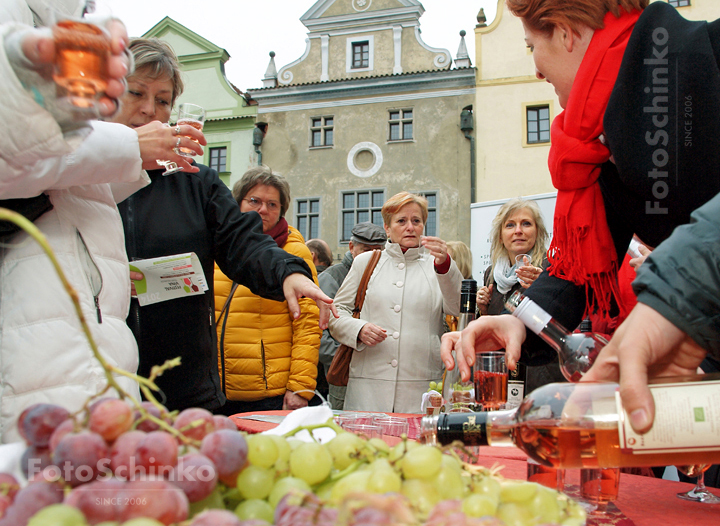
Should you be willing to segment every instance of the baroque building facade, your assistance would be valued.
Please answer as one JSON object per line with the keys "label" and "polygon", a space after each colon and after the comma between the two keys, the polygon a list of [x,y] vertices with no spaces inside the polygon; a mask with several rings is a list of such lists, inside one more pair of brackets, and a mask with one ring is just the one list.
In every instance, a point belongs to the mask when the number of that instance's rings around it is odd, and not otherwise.
{"label": "baroque building facade", "polygon": [[[293,197],[287,220],[308,239],[318,237],[328,242],[337,261],[345,254],[353,225],[366,220],[382,225],[380,209],[387,198],[403,190],[424,194],[431,205],[426,234],[469,243],[470,229],[468,214],[471,198],[473,156],[472,107],[475,100],[475,70],[471,65],[462,36],[455,65],[449,50],[433,48],[422,40],[419,19],[425,10],[417,0],[318,0],[300,19],[309,31],[301,57],[277,70],[272,53],[263,88],[247,90],[248,95],[257,105],[257,125],[264,133],[261,150],[262,162],[289,179]],[[465,125],[461,130],[461,114]]]}

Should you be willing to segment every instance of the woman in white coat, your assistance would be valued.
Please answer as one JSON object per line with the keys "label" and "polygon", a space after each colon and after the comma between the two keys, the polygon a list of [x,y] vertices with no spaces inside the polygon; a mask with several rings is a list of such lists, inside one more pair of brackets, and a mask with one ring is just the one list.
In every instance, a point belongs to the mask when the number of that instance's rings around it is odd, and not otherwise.
{"label": "woman in white coat", "polygon": [[[175,159],[172,149],[176,141],[173,130],[157,122],[136,130],[117,124],[95,121],[66,132],[59,123],[50,97],[37,98],[37,92],[54,93],[54,86],[40,74],[44,58],[32,54],[33,49],[47,49],[47,36],[26,24],[32,20],[27,4],[4,0],[0,13],[12,15],[16,20],[4,19],[0,29],[0,85],[6,103],[0,107],[0,120],[8,125],[8,133],[0,137],[0,199],[26,199],[46,194],[53,207],[35,220],[35,225],[45,234],[72,286],[78,293],[83,313],[101,353],[110,364],[134,373],[138,364],[138,347],[125,321],[130,303],[130,283],[122,223],[116,204],[150,182],[143,168],[156,167],[156,159]],[[0,247],[0,440],[5,443],[19,439],[15,422],[22,410],[34,403],[53,402],[75,412],[108,383],[84,336],[73,307],[45,253],[22,231]],[[82,2],[65,0],[56,4],[71,15],[80,13]],[[116,379],[129,393],[139,396],[136,382],[120,376]],[[123,77],[128,68],[125,62],[117,79],[116,97],[123,93]],[[113,21],[116,37],[127,43],[125,28]],[[40,47],[26,46],[33,41]],[[186,164],[186,170],[197,170]]]}
{"label": "woman in white coat", "polygon": [[[388,240],[369,282],[359,320],[351,317],[359,284],[372,252],[357,255],[346,278],[335,296],[335,301],[340,317],[330,320],[330,332],[337,341],[354,348],[344,409],[353,410],[412,413],[420,412],[421,399],[430,381],[440,381],[444,367],[440,358],[440,338],[444,330],[443,324],[444,314],[459,315],[462,275],[448,254],[445,242],[439,238],[422,236],[428,213],[427,202],[423,196],[402,192],[390,198],[381,209]],[[423,257],[420,253],[421,244],[430,253]]]}

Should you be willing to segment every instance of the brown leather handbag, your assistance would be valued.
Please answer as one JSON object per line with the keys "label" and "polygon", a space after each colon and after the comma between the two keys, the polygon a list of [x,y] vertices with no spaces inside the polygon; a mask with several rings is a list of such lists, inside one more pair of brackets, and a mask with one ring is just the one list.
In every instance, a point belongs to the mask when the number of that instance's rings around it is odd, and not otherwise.
{"label": "brown leather handbag", "polygon": [[[328,383],[337,386],[347,386],[349,377],[349,369],[354,349],[342,343],[337,349],[326,375]],[[360,315],[366,293],[369,280],[375,267],[381,256],[381,250],[374,250],[372,254],[369,262],[364,272],[357,291],[352,317],[358,319]]]}

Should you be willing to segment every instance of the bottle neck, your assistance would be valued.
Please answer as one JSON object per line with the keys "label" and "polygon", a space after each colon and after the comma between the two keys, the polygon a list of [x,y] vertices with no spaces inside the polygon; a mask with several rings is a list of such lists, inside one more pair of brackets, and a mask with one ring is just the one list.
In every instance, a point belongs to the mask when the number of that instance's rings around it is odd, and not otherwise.
{"label": "bottle neck", "polygon": [[566,342],[567,338],[571,333],[536,303],[527,297],[518,298],[520,297],[513,294],[512,301],[508,301],[506,305],[513,315],[525,324],[527,328],[539,336],[564,358],[566,353]]}
{"label": "bottle neck", "polygon": [[516,409],[503,411],[445,413],[432,417],[424,417],[430,419],[423,423],[423,429],[434,428],[434,433],[439,443],[443,445],[449,444],[455,441],[460,441],[469,446],[484,446],[488,445],[506,447],[515,447],[512,438],[512,432],[515,425]]}

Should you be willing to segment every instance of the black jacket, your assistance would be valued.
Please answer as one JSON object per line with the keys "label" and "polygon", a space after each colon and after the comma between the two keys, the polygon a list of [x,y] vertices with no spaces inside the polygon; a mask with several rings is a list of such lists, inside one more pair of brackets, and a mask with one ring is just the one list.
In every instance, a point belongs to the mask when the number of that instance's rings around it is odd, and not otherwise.
{"label": "black jacket", "polygon": [[[605,163],[598,181],[602,191],[608,224],[620,262],[634,233],[646,244],[657,247],[679,226],[690,222],[690,214],[720,192],[720,20],[712,23],[687,21],[672,7],[662,2],[654,2],[645,9],[632,32],[604,118],[605,137],[615,162]],[[581,322],[586,302],[586,290],[567,281],[543,273],[525,293],[571,331]],[[557,357],[535,334],[529,334],[523,349],[526,363],[543,363]],[[708,350],[710,334],[691,330],[691,323],[677,324]],[[670,255],[667,250],[658,250],[651,258],[658,262],[640,270],[647,272],[669,267],[661,265],[659,258]],[[686,247],[682,253],[674,252],[675,259],[694,258],[699,250],[690,252]],[[672,297],[657,298],[652,305],[677,303]],[[717,311],[705,311],[706,320],[717,316]],[[710,258],[702,268],[712,268],[714,262]],[[713,228],[706,222],[692,228]],[[697,326],[699,313],[696,308],[693,323]],[[651,303],[641,295],[638,301]],[[704,302],[705,306],[718,304],[714,302]],[[716,341],[712,346],[717,353],[718,345]],[[668,311],[657,309],[668,317]]]}
{"label": "black jacket", "polygon": [[164,177],[159,170],[149,172],[152,182],[119,205],[125,231],[127,252],[130,260],[151,258],[195,251],[201,263],[209,289],[205,294],[176,299],[140,307],[136,299],[132,300],[128,323],[139,343],[139,374],[147,378],[153,365],[161,365],[168,359],[181,356],[182,365],[164,373],[156,382],[166,397],[165,404],[170,410],[192,407],[201,407],[211,410],[219,408],[225,401],[219,381],[216,333],[214,315],[214,261],[230,279],[249,287],[255,294],[283,302],[282,282],[289,274],[299,272],[312,279],[312,274],[304,261],[280,249],[271,237],[263,234],[260,216],[256,212],[242,213],[228,188],[219,178],[217,172],[199,164],[201,171],[196,174],[182,172]]}

